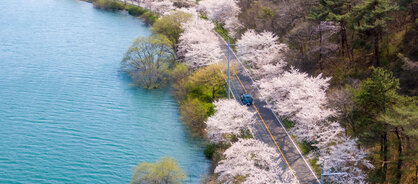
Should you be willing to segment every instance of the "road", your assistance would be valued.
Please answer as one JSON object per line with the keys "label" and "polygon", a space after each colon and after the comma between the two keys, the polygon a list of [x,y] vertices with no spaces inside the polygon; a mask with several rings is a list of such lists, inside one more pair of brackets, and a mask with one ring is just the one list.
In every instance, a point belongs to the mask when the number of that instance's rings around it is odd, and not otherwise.
{"label": "road", "polygon": [[[303,184],[308,183],[312,183],[316,184],[320,183],[306,159],[303,156],[297,146],[288,133],[282,124],[280,120],[271,109],[267,108],[267,103],[259,98],[261,97],[258,88],[254,85],[252,80],[245,68],[235,55],[231,51],[230,56],[231,64],[236,65],[236,73],[231,71],[231,90],[234,95],[233,95],[241,104],[240,95],[246,93],[250,94],[253,98],[254,103],[250,110],[255,111],[259,122],[254,127],[254,137],[259,140],[269,145],[277,148],[279,155],[286,162],[283,162],[283,167],[294,171],[294,176],[299,183]],[[228,47],[225,41],[218,35],[219,40],[221,45],[222,51],[226,58],[228,50]]]}

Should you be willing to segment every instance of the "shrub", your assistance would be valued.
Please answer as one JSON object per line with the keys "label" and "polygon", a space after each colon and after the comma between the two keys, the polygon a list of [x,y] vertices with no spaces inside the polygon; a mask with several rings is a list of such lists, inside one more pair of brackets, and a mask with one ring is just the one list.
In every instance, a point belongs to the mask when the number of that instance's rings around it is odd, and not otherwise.
{"label": "shrub", "polygon": [[133,6],[132,6],[128,8],[128,13],[133,16],[140,16],[144,14],[146,11],[147,13],[147,10],[139,7]]}
{"label": "shrub", "polygon": [[179,39],[180,35],[183,31],[181,27],[183,23],[188,21],[192,16],[191,14],[180,11],[176,11],[176,12],[166,15],[163,16],[157,20],[151,29],[152,33],[157,33],[165,35],[173,44],[173,49],[176,49],[176,45],[179,43]]}
{"label": "shrub", "polygon": [[108,10],[115,11],[120,10],[124,10],[125,7],[123,3],[121,2],[116,1],[112,0],[98,0],[94,2],[93,5],[97,8]]}
{"label": "shrub", "polygon": [[161,183],[180,184],[186,178],[186,174],[182,170],[174,159],[166,157],[164,157],[156,163],[150,163],[144,162],[138,165],[134,172],[134,174],[129,184],[150,183]]}
{"label": "shrub", "polygon": [[185,64],[180,63],[173,67],[173,68],[170,72],[170,77],[173,83],[172,85],[173,93],[178,101],[179,102],[183,101],[186,97],[188,92],[186,86],[186,85],[188,81],[189,72]]}
{"label": "shrub", "polygon": [[206,145],[204,152],[205,157],[209,159],[212,159],[214,153],[215,153],[217,145],[214,143]]}
{"label": "shrub", "polygon": [[147,25],[151,25],[155,23],[155,21],[159,18],[158,14],[154,13],[150,11],[146,11],[143,15],[139,16],[143,19],[144,19],[144,21]]}
{"label": "shrub", "polygon": [[206,124],[204,123],[209,115],[213,114],[214,110],[214,108],[213,104],[200,101],[200,100],[195,98],[193,99],[188,99],[182,102],[179,109],[181,116],[182,121],[195,133],[199,135],[204,135],[204,131],[206,127]]}

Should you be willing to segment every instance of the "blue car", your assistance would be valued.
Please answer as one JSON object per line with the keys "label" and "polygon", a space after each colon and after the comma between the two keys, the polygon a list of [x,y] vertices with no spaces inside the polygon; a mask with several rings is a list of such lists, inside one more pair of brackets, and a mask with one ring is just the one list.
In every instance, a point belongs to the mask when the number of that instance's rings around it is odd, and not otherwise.
{"label": "blue car", "polygon": [[253,100],[251,96],[252,95],[246,94],[242,94],[241,96],[241,100],[243,104],[249,106],[253,104]]}

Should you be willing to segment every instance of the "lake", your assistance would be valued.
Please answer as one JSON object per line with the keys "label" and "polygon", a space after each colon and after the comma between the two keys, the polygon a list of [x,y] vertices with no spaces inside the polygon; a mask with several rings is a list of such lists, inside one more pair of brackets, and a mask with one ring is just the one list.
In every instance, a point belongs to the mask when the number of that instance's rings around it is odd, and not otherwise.
{"label": "lake", "polygon": [[150,35],[149,29],[139,20],[123,12],[117,13],[95,9],[91,4],[74,0],[9,0],[0,2],[0,183],[128,183],[132,175],[132,170],[138,162],[154,162],[163,156],[168,156],[176,159],[181,167],[187,174],[187,183],[198,183],[202,175],[207,174],[210,163],[204,156],[202,143],[198,140],[190,138],[180,120],[176,102],[169,89],[147,90],[136,88],[128,77],[119,70],[119,64],[125,51],[136,37]]}

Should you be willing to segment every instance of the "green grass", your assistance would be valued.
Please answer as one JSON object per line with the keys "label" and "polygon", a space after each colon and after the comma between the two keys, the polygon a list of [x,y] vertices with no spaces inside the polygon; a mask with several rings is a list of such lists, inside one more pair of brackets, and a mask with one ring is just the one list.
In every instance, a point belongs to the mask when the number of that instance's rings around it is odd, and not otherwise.
{"label": "green grass", "polygon": [[285,130],[289,130],[294,127],[294,123],[291,121],[287,119],[283,119],[285,120],[282,120],[283,126],[287,129]]}
{"label": "green grass", "polygon": [[[214,30],[227,42],[228,42],[228,31],[221,26],[220,24],[215,22],[215,26]],[[232,38],[229,38],[230,42],[230,44],[234,44],[236,43],[236,39]],[[234,45],[232,46],[231,47],[234,52],[236,52],[236,48]]]}
{"label": "green grass", "polygon": [[304,141],[300,143],[299,142],[297,143],[301,151],[304,155],[306,155],[310,153],[310,151],[315,150],[315,149],[316,148],[311,145],[313,144],[306,141]]}
{"label": "green grass", "polygon": [[244,139],[250,139],[254,138],[254,137],[250,130],[248,129],[241,129],[240,132],[241,133],[240,137]]}
{"label": "green grass", "polygon": [[248,176],[237,175],[235,176],[234,177],[233,184],[236,184],[243,183],[247,177]]}
{"label": "green grass", "polygon": [[[294,139],[300,150],[305,156],[309,154],[312,151],[318,148],[312,146],[313,143],[305,141],[300,142],[296,141],[296,137],[293,135],[291,135],[293,139]],[[321,172],[321,165],[317,164],[318,158],[313,158],[315,159],[308,159],[308,161],[312,167],[314,171],[317,176],[320,176]]]}
{"label": "green grass", "polygon": [[312,167],[316,175],[319,176],[321,175],[321,165],[317,164],[318,159],[316,158],[312,159],[310,159],[308,160]]}

